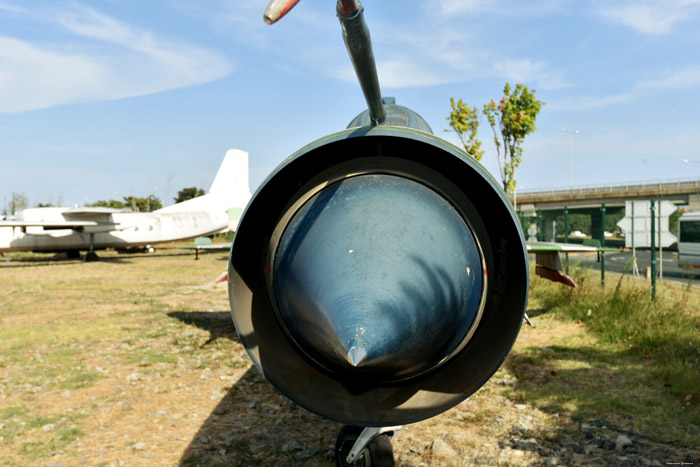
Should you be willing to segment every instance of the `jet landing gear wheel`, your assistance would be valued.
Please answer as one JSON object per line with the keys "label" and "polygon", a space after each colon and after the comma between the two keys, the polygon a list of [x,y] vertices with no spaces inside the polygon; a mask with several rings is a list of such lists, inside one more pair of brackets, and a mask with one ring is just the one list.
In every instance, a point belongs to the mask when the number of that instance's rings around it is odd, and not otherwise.
{"label": "jet landing gear wheel", "polygon": [[[337,437],[335,448],[335,462],[336,466],[372,467],[387,467],[394,466],[393,448],[391,442],[391,437],[394,432],[383,432],[384,429],[371,428],[367,429],[361,427],[349,426],[344,426]],[[354,462],[348,463],[348,457],[355,446],[359,442],[363,442],[368,436],[372,439],[361,449]],[[369,433],[365,433],[364,439],[360,439],[365,430],[374,430]]]}
{"label": "jet landing gear wheel", "polygon": [[89,251],[85,256],[84,260],[87,262],[91,262],[98,261],[99,259],[98,255],[92,251]]}

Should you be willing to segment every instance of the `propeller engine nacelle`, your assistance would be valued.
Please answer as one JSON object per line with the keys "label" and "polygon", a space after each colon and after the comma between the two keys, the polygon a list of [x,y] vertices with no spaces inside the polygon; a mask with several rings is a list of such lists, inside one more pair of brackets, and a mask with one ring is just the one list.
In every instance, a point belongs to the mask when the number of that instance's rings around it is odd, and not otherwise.
{"label": "propeller engine nacelle", "polygon": [[313,142],[284,161],[259,187],[240,221],[232,247],[229,268],[229,292],[233,318],[242,342],[263,376],[291,400],[317,414],[353,426],[384,426],[404,424],[432,417],[456,405],[482,386],[500,366],[518,335],[526,305],[528,288],[527,252],[515,213],[499,185],[481,165],[456,147],[433,135],[423,119],[408,108],[385,104],[386,125],[371,126],[367,112],[359,115],[348,129]]}

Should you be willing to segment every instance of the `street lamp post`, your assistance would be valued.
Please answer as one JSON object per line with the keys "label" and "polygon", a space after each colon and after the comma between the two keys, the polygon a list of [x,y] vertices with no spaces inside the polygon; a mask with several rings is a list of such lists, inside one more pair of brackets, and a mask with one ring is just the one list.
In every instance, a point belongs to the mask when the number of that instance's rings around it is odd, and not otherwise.
{"label": "street lamp post", "polygon": [[513,192],[514,210],[517,212],[517,184],[516,173],[515,175],[516,170],[514,169],[513,177],[515,181],[514,191]]}
{"label": "street lamp post", "polygon": [[562,128],[563,132],[568,134],[569,135],[570,143],[570,171],[569,169],[570,175],[570,187],[572,190],[573,186],[573,175],[572,170],[573,148],[573,135],[578,134],[580,130],[567,130],[566,128]]}

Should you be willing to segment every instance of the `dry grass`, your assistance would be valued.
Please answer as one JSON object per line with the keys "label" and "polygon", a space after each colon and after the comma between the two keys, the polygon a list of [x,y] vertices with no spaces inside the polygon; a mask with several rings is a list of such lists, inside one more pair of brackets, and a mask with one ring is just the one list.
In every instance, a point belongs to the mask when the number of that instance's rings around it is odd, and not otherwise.
{"label": "dry grass", "polygon": [[[43,465],[51,461],[67,465],[164,465],[283,464],[326,465],[339,425],[302,410],[277,393],[252,366],[232,327],[225,285],[212,282],[227,267],[226,253],[203,254],[198,262],[190,252],[162,248],[156,254],[123,256],[105,251],[97,263],[47,259],[46,255],[8,255],[11,261],[0,266],[0,457],[5,465]],[[444,438],[468,464],[482,458],[495,459],[517,430],[520,436],[553,441],[577,430],[571,415],[612,420],[622,424],[632,422],[657,437],[688,442],[698,441],[695,420],[684,414],[697,414],[699,396],[685,403],[660,381],[653,382],[651,362],[628,350],[618,351],[587,324],[555,310],[544,313],[546,293],[532,300],[536,329],[524,328],[509,360],[487,385],[465,402],[435,418],[410,426],[394,440],[396,458],[404,465],[432,464],[430,441]],[[300,451],[287,449],[292,440],[313,456],[297,462]],[[522,458],[523,465],[543,462],[534,451]],[[672,401],[662,407],[673,415],[665,416],[652,411],[661,400]],[[687,310],[698,309],[695,296],[688,295]],[[672,429],[671,418],[675,418],[691,428]],[[655,417],[662,421],[660,431],[655,430]],[[648,407],[648,418],[639,407]]]}
{"label": "dry grass", "polygon": [[[559,322],[575,323],[578,329],[554,341],[548,336],[549,344],[518,347],[511,357],[511,365],[524,384],[518,395],[543,405],[556,404],[570,413],[586,418],[604,418],[615,422],[618,426],[630,425],[659,437],[691,446],[700,446],[700,303],[700,289],[689,284],[661,282],[658,287],[657,301],[652,301],[649,283],[612,274],[603,289],[596,273],[578,269],[574,274],[580,287],[571,289],[533,277],[530,293],[531,311],[545,328]],[[541,368],[550,369],[556,376],[542,377]],[[548,384],[541,384],[544,377]]]}

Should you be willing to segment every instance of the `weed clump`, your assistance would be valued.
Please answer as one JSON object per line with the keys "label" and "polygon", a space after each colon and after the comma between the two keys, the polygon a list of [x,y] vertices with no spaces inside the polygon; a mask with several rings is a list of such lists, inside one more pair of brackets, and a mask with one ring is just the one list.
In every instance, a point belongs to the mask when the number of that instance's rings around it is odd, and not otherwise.
{"label": "weed clump", "polygon": [[592,271],[576,267],[571,274],[578,286],[574,289],[549,282],[537,277],[532,278],[530,297],[538,302],[543,311],[554,313],[563,318],[580,322],[595,335],[600,343],[613,346],[618,350],[637,355],[644,360],[651,362],[651,376],[662,381],[674,396],[700,398],[700,295],[690,282],[685,285],[665,283],[660,287],[656,300],[652,300],[650,283],[621,275],[613,284],[602,287]]}

